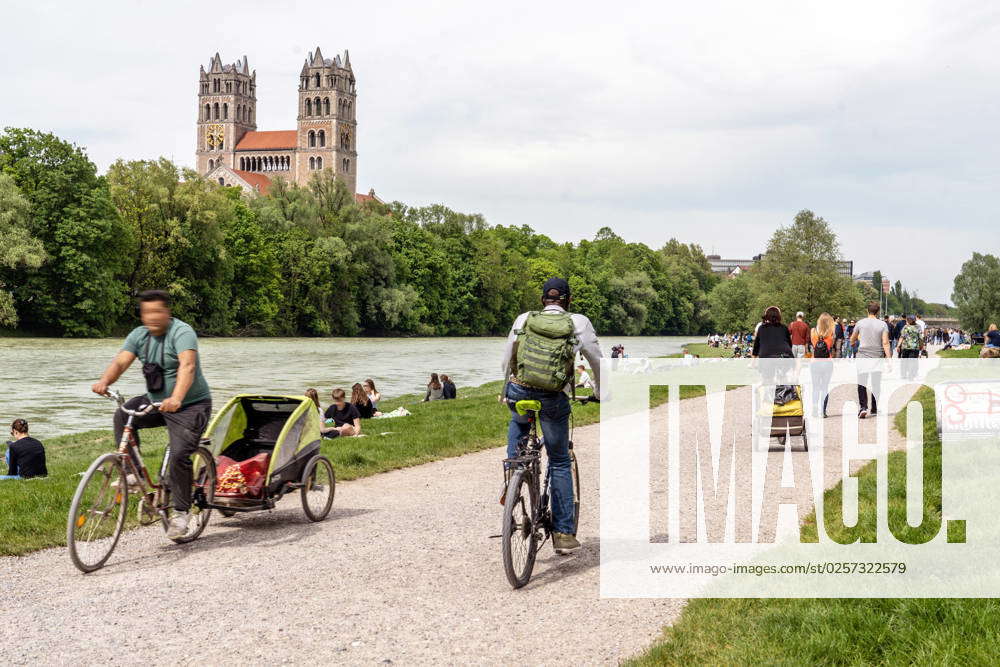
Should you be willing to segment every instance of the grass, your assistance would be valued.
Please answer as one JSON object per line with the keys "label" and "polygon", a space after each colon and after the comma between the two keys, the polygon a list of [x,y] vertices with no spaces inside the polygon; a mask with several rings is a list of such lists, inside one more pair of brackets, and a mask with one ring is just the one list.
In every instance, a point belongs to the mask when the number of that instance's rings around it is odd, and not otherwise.
{"label": "grass", "polygon": [[[504,445],[510,411],[496,401],[503,384],[499,381],[459,391],[460,400],[422,403],[423,393],[382,400],[380,410],[389,411],[404,405],[412,414],[408,417],[365,421],[362,428],[367,437],[323,440],[322,450],[333,462],[338,480],[348,480]],[[97,456],[113,450],[112,432],[99,430],[53,438],[45,442],[49,477],[41,479],[0,481],[0,506],[2,513],[0,524],[0,555],[22,555],[38,549],[65,545],[66,519],[72,497],[84,471]],[[143,458],[150,470],[157,470],[166,445],[165,428],[142,431]],[[582,426],[599,421],[600,409],[597,404],[573,406],[574,426]],[[667,401],[667,387],[656,387],[651,392],[651,404],[657,405]],[[702,387],[682,387],[681,398],[703,395]],[[502,478],[499,460],[496,466],[498,484]]]}
{"label": "grass", "polygon": [[982,345],[972,345],[968,350],[957,350],[953,349],[945,350],[939,350],[936,356],[950,358],[979,358],[982,347]]}
{"label": "grass", "polygon": [[[662,640],[645,654],[631,661],[631,665],[732,664],[819,664],[826,665],[885,664],[995,664],[1000,635],[1000,602],[988,599],[694,599],[687,605],[677,624],[665,630]],[[925,484],[939,484],[934,465],[940,466],[940,446],[936,430],[933,392],[925,388],[915,395],[924,407]],[[905,516],[905,500],[901,495],[905,477],[905,453],[895,452],[889,455],[890,516]],[[859,520],[875,513],[874,494],[876,467],[868,464],[859,474]],[[827,490],[824,499],[839,508],[842,486]],[[933,494],[925,493],[925,511],[940,517],[941,507],[932,503]],[[905,433],[905,412],[896,416],[896,428]],[[807,521],[806,532],[815,530],[815,519]],[[919,541],[921,535],[914,533],[912,541]]]}

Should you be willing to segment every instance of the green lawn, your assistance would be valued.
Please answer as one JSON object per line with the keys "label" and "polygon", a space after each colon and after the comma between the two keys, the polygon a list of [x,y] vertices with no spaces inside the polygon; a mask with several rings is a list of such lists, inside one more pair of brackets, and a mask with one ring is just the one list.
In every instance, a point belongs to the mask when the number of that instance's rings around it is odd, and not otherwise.
{"label": "green lawn", "polygon": [[938,351],[937,356],[949,358],[978,358],[980,354],[982,346],[980,345],[972,345],[968,350],[957,350],[951,349]]}
{"label": "green lawn", "polygon": [[[458,400],[421,403],[422,394],[383,400],[379,407],[385,412],[404,405],[412,414],[407,417],[365,421],[362,426],[366,437],[323,440],[323,451],[333,462],[338,480],[348,480],[504,445],[510,411],[496,400],[503,384],[499,381],[472,388],[460,388]],[[18,555],[42,548],[64,545],[67,513],[80,476],[97,456],[113,449],[111,431],[91,431],[49,439],[45,442],[49,477],[44,479],[0,481],[0,503],[3,519],[0,523],[0,555]],[[166,444],[165,429],[142,432],[143,453],[147,466],[157,471]],[[577,405],[573,409],[574,425],[581,426],[599,421],[599,405]],[[651,402],[656,405],[666,401],[666,387],[656,387],[651,393]],[[701,388],[682,388],[681,398],[702,395]],[[496,466],[498,489],[501,482],[501,467],[498,459]]]}
{"label": "green lawn", "polygon": [[[712,664],[716,665],[783,664],[855,665],[868,664],[996,664],[1000,639],[1000,604],[997,600],[979,599],[697,599],[690,602],[675,625],[666,629],[660,642],[630,665],[671,665]],[[934,448],[941,452],[934,422],[933,393],[925,388],[916,395],[924,406],[925,484],[940,484],[934,465],[940,466],[940,457],[933,457]],[[859,481],[859,515],[874,513],[875,465],[862,468]],[[889,479],[905,479],[905,453],[895,452],[889,456]],[[890,513],[905,512],[905,500],[901,495],[903,484],[890,484]],[[838,501],[843,489],[839,485],[825,492],[827,498]],[[896,428],[905,433],[904,414],[896,417]],[[940,516],[941,507],[928,503],[926,511]],[[807,532],[810,525],[815,529],[815,520],[807,520]]]}

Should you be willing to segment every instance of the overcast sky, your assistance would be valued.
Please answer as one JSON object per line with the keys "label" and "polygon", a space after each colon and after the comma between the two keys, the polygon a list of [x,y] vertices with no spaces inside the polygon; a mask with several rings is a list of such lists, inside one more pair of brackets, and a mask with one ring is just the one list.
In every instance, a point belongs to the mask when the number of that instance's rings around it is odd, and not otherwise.
{"label": "overcast sky", "polygon": [[327,58],[348,48],[358,84],[358,190],[414,205],[441,203],[462,211],[483,213],[491,223],[529,225],[559,241],[590,238],[605,224],[623,237],[658,247],[671,236],[727,257],[749,257],[763,250],[772,232],[806,207],[830,221],[857,273],[877,268],[932,301],[949,301],[953,277],[973,251],[996,252],[996,198],[1000,83],[1000,9],[988,3],[946,2],[585,3],[436,3],[102,2],[39,2],[5,6],[0,31],[0,124],[44,129],[84,146],[103,172],[114,160],[168,157],[188,167],[194,164],[198,70],[217,50],[226,64],[246,55],[257,72],[258,130],[295,129],[298,75],[307,52],[319,44]]}

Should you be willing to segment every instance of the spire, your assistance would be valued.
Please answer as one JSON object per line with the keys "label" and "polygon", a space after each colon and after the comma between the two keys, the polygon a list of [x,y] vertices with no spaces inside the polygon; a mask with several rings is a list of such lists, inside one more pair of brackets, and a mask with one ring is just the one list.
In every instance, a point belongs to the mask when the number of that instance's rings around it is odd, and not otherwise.
{"label": "spire", "polygon": [[250,73],[248,63],[248,59],[246,55],[243,56],[242,65],[242,73],[247,75]]}
{"label": "spire", "polygon": [[309,66],[309,60],[307,57],[304,62],[304,63],[301,74],[307,74]]}
{"label": "spire", "polygon": [[350,61],[349,52],[346,48],[344,54],[344,67],[348,69],[351,69],[351,65]]}
{"label": "spire", "polygon": [[207,80],[207,74],[205,70],[203,64],[200,68],[200,72],[199,76],[200,80]]}
{"label": "spire", "polygon": [[220,56],[218,51],[211,60],[211,67],[210,71],[214,73],[222,72],[222,65]]}
{"label": "spire", "polygon": [[320,67],[324,65],[324,60],[319,46],[317,46],[313,55],[312,64],[315,67]]}

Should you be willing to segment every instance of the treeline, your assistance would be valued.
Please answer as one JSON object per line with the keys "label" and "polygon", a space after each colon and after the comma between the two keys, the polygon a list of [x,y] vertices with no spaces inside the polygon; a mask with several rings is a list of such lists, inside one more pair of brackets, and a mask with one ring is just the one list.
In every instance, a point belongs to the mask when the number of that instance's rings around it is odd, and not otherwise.
{"label": "treeline", "polygon": [[456,335],[504,334],[517,313],[537,306],[541,282],[551,275],[568,276],[574,295],[574,309],[591,317],[599,333],[632,335],[695,334],[710,329],[706,297],[717,281],[699,247],[672,240],[657,251],[639,243],[628,243],[604,227],[593,240],[559,244],[525,226],[492,226],[481,215],[459,213],[442,206],[410,207],[398,202],[357,204],[352,194],[326,170],[304,187],[276,180],[266,196],[250,197],[207,181],[167,160],[117,162],[102,176],[82,149],[54,136],[27,129],[7,128],[0,136],[0,326],[42,334],[98,337],[122,332],[135,324],[133,296],[146,288],[166,288],[176,297],[175,314],[208,335],[352,336],[361,334]]}

